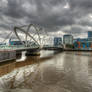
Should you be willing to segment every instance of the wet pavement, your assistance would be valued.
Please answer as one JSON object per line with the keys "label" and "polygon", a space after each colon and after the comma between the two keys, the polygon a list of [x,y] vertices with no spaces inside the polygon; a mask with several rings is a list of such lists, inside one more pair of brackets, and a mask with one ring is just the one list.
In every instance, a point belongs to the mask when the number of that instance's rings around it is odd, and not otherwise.
{"label": "wet pavement", "polygon": [[92,92],[92,52],[65,52],[57,53],[57,54],[53,51],[41,51],[41,55],[39,56],[34,56],[28,57],[22,56],[21,59],[16,60],[16,62],[14,61],[10,62],[6,64],[1,64],[0,67],[0,92]]}

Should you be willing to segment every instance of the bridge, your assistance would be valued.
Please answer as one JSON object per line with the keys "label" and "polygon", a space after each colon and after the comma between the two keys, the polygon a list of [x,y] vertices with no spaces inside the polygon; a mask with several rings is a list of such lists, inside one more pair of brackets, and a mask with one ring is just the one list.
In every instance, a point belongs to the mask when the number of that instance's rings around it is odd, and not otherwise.
{"label": "bridge", "polygon": [[14,46],[16,45],[11,46],[7,45],[1,45],[0,48],[0,50],[9,50],[22,51],[31,50],[35,49],[39,49],[42,50],[40,49],[45,50],[52,50],[63,49],[63,47],[62,46],[58,46],[48,45],[49,46],[45,45],[43,47],[35,46],[27,47],[23,45],[18,45]]}
{"label": "bridge", "polygon": [[16,46],[12,45],[14,46],[5,45],[1,45],[0,47],[0,51],[10,51],[11,50],[16,51],[16,54],[21,54],[22,51],[27,51],[28,54],[30,51],[30,55],[31,54],[35,52],[38,52],[42,49],[38,46],[35,46],[27,47],[23,45],[18,45]]}
{"label": "bridge", "polygon": [[58,50],[63,51],[63,45],[59,46],[49,45],[44,45],[42,49],[45,50]]}
{"label": "bridge", "polygon": [[[41,50],[41,49],[50,50],[63,50],[63,46],[64,45],[60,46],[46,45],[42,43],[42,40],[45,41],[44,39],[45,37],[42,38],[42,33],[43,35],[42,30],[42,29],[38,27],[39,26],[32,24],[28,24],[30,25],[26,25],[18,27],[14,27],[14,33],[17,38],[21,43],[21,45],[9,45],[11,44],[7,45],[0,45],[0,50],[3,50],[1,51],[6,50],[13,50],[17,52],[27,51],[28,53],[37,52]],[[11,31],[9,35],[8,33],[8,36],[4,39],[3,43],[7,40],[5,39],[9,39],[9,38],[12,33]],[[25,38],[23,41],[19,34],[20,32],[20,34],[23,33],[23,35]],[[35,43],[33,46],[32,42]],[[26,29],[23,28],[27,27],[26,28]],[[46,33],[45,34],[46,36]]]}

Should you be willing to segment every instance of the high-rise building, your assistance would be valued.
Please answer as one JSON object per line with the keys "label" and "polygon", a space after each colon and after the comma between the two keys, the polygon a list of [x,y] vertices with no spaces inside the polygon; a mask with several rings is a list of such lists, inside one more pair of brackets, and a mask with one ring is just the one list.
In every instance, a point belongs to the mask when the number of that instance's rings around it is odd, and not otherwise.
{"label": "high-rise building", "polygon": [[62,44],[62,38],[60,37],[55,37],[54,40],[54,46],[61,46]]}
{"label": "high-rise building", "polygon": [[63,44],[67,44],[72,45],[73,43],[73,36],[71,35],[64,35],[63,38]]}
{"label": "high-rise building", "polygon": [[92,38],[92,31],[88,31],[88,38]]}

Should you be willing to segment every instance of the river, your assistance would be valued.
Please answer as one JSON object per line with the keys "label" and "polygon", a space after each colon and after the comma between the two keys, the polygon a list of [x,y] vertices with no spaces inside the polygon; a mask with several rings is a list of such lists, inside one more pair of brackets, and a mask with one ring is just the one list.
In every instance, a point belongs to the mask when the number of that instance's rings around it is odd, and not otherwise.
{"label": "river", "polygon": [[7,63],[4,63],[0,65],[0,92],[92,92],[92,52],[65,52],[57,53],[53,51],[41,51],[41,55],[39,56],[33,56],[27,57],[24,55],[25,53],[22,55],[21,59],[17,59],[16,61],[12,61]]}

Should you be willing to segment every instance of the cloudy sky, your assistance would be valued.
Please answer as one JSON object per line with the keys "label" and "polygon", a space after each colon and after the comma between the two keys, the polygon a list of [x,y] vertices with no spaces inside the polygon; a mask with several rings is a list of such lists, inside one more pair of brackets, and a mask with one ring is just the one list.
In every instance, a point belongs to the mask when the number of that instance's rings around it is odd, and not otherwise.
{"label": "cloudy sky", "polygon": [[5,35],[5,31],[10,31],[14,28],[11,28],[16,25],[23,25],[31,23],[37,24],[39,25],[52,35],[62,35],[66,33],[70,33],[73,34],[74,37],[85,37],[87,36],[87,32],[88,30],[92,30],[92,0],[0,0],[0,35],[3,32]]}

